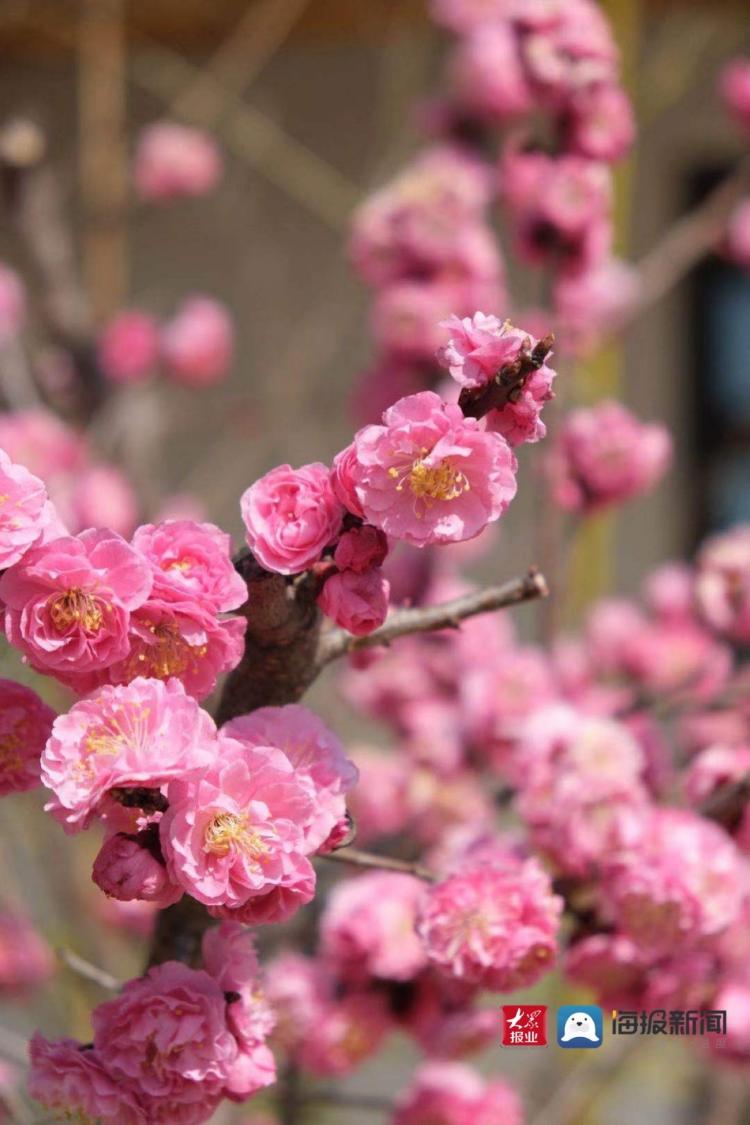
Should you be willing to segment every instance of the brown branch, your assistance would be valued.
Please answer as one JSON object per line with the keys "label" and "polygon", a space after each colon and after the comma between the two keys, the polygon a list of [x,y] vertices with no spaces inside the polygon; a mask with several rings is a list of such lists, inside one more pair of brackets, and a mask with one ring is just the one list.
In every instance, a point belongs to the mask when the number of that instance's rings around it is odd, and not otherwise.
{"label": "brown branch", "polygon": [[734,781],[721,786],[699,807],[700,813],[705,817],[715,821],[731,832],[738,828],[750,798],[750,772]]}
{"label": "brown branch", "polygon": [[743,195],[750,190],[750,157],[746,157],[693,211],[679,219],[638,263],[638,294],[635,302],[629,311],[628,320],[632,320],[646,307],[660,299],[682,280],[699,261],[719,245],[724,234],[729,216]]}
{"label": "brown branch", "polygon": [[122,982],[108,972],[95,965],[72,951],[61,947],[56,952],[61,961],[76,974],[108,991],[119,991]]}
{"label": "brown branch", "polygon": [[507,404],[517,402],[530,376],[542,367],[552,348],[554,341],[554,335],[548,334],[531,349],[531,339],[527,338],[517,359],[512,363],[504,365],[490,383],[479,388],[464,388],[459,398],[459,405],[466,417],[482,418],[492,409],[503,409]]}
{"label": "brown branch", "polygon": [[385,645],[402,636],[459,627],[461,621],[476,615],[508,607],[549,595],[545,578],[532,567],[524,577],[514,579],[502,585],[486,588],[435,606],[396,609],[391,612],[382,626],[366,636],[356,637],[342,629],[332,629],[321,635],[316,665],[321,668],[339,657],[355,651]]}
{"label": "brown branch", "polygon": [[369,869],[378,869],[408,874],[430,882],[435,881],[436,875],[431,871],[418,863],[368,852],[348,847],[344,847],[337,850],[319,856],[320,859],[329,860]]}

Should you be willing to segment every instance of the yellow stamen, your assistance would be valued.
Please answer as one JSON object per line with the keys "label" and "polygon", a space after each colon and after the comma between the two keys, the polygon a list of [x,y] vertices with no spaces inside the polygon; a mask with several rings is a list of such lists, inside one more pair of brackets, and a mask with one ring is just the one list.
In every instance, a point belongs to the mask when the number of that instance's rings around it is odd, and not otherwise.
{"label": "yellow stamen", "polygon": [[222,812],[215,815],[206,827],[204,838],[204,851],[220,856],[225,856],[234,850],[242,851],[255,867],[259,859],[268,853],[268,847],[258,832],[249,825],[247,815]]}
{"label": "yellow stamen", "polygon": [[58,632],[63,632],[75,624],[81,626],[87,633],[97,633],[103,624],[104,614],[101,604],[98,599],[78,588],[72,588],[64,593],[51,598],[48,604],[50,617],[53,625]]}
{"label": "yellow stamen", "polygon": [[427,463],[429,451],[425,448],[421,450],[421,455],[404,468],[392,467],[388,470],[390,476],[398,481],[397,491],[402,491],[407,483],[416,500],[428,508],[437,501],[448,501],[456,499],[471,487],[467,476],[454,466],[449,458],[443,458],[436,464]]}

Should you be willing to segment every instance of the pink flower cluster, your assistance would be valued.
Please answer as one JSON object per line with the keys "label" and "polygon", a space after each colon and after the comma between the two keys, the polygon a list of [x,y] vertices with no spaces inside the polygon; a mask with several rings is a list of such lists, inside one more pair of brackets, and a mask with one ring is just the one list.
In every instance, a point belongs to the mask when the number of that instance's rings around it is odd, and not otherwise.
{"label": "pink flower cluster", "polygon": [[657,424],[641,424],[621,403],[606,401],[591,408],[574,410],[566,418],[557,436],[555,447],[549,458],[548,469],[552,494],[558,504],[568,510],[590,513],[614,503],[619,503],[650,490],[664,474],[669,465],[672,453],[671,438],[665,427]]}
{"label": "pink flower cluster", "polygon": [[243,652],[244,620],[239,617],[222,618],[220,612],[238,607],[246,598],[245,588],[231,565],[229,537],[212,525],[178,521],[138,528],[131,545],[113,532],[92,529],[73,536],[64,535],[28,550],[20,561],[6,570],[0,579],[0,596],[4,604],[6,636],[35,670],[53,676],[82,694],[104,683],[126,684],[141,674],[163,679],[176,677],[199,699],[211,692],[219,674],[237,665]]}
{"label": "pink flower cluster", "polygon": [[152,202],[161,202],[183,197],[203,196],[216,187],[222,172],[222,159],[213,137],[204,131],[169,121],[159,121],[141,130],[137,143],[133,172],[135,187],[140,198]]}
{"label": "pink flower cluster", "polygon": [[512,1087],[501,1078],[486,1082],[478,1072],[463,1064],[440,1061],[427,1061],[418,1068],[409,1085],[398,1097],[392,1125],[492,1125],[501,1122],[505,1125],[523,1125],[524,1116],[520,1098]]}
{"label": "pink flower cluster", "polygon": [[94,1041],[89,1047],[69,1039],[50,1042],[37,1033],[32,1040],[29,1092],[40,1103],[65,1114],[120,1125],[136,1125],[161,1122],[165,1125],[197,1125],[210,1119],[223,1096],[241,1102],[275,1080],[275,1063],[265,1042],[274,1020],[263,998],[252,940],[240,927],[226,923],[204,937],[204,970],[195,970],[171,960],[152,968],[144,977],[129,981],[117,997],[98,1006],[93,1015]]}
{"label": "pink flower cluster", "polygon": [[224,306],[213,298],[194,293],[184,300],[172,318],[160,326],[155,317],[140,310],[127,310],[119,313],[105,325],[99,337],[98,360],[104,376],[114,384],[140,383],[148,379],[159,367],[174,382],[192,389],[214,385],[226,377],[232,360],[234,339],[233,321]]}
{"label": "pink flower cluster", "polygon": [[[514,365],[532,353],[538,341],[507,321],[503,323],[496,317],[477,313],[470,318],[451,317],[443,326],[451,332],[449,340],[438,352],[439,361],[463,389],[476,390],[501,379],[504,371],[512,371]],[[529,373],[525,380],[514,388],[506,405],[487,414],[488,425],[506,438],[510,445],[538,441],[546,435],[546,428],[541,418],[542,407],[554,396],[551,389],[556,372],[544,362]]]}
{"label": "pink flower cluster", "polygon": [[[130,535],[137,519],[138,504],[131,484],[121,470],[94,457],[83,434],[76,432],[42,406],[0,414],[0,477],[2,481],[1,495],[9,497],[0,507],[0,567],[7,565],[12,543],[20,544],[29,534],[31,514],[38,502],[38,490],[46,488],[49,499],[38,525],[45,539],[92,527],[106,527],[123,535]],[[27,491],[24,509],[17,507],[23,487]],[[22,486],[20,480],[41,478],[31,490],[29,480]],[[6,457],[17,464],[9,468]],[[15,483],[11,484],[8,474],[13,475]]]}

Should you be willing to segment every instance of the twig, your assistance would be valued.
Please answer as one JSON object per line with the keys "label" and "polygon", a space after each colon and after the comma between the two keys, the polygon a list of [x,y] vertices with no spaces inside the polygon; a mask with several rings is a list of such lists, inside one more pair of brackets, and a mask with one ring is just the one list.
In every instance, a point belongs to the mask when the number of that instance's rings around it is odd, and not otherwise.
{"label": "twig", "polygon": [[436,875],[431,871],[418,863],[372,853],[348,847],[343,847],[338,850],[323,854],[319,858],[348,864],[359,867],[379,869],[409,874],[430,882],[435,881]]}
{"label": "twig", "polygon": [[639,283],[636,301],[629,311],[628,320],[633,319],[646,307],[657,301],[678,284],[695,265],[718,245],[724,233],[727,221],[734,207],[750,187],[750,157],[746,157],[705,199],[700,205],[677,221],[638,264]]}
{"label": "twig", "polygon": [[64,948],[59,948],[56,952],[61,961],[81,977],[90,981],[108,991],[119,991],[121,983],[116,977],[85,959],[72,951]]}
{"label": "twig", "polygon": [[394,1108],[394,1102],[387,1098],[375,1095],[368,1095],[334,1089],[328,1089],[320,1091],[312,1091],[304,1097],[305,1105],[326,1105],[359,1109],[367,1112],[392,1113]]}
{"label": "twig", "polygon": [[547,596],[548,590],[545,577],[532,567],[526,575],[499,586],[489,587],[435,606],[397,609],[391,612],[383,625],[366,636],[356,637],[341,629],[332,629],[321,636],[318,655],[318,666],[322,667],[347,653],[388,644],[399,637],[419,633],[459,627],[461,621],[479,614],[496,610]]}

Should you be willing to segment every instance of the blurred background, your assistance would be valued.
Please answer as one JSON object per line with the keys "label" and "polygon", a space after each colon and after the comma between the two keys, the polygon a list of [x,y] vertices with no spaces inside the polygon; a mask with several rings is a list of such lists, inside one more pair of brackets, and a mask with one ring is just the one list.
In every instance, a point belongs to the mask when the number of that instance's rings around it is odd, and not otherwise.
{"label": "blurred background", "polygon": [[[419,0],[0,0],[0,127],[21,117],[37,124],[43,134],[57,207],[70,233],[88,328],[102,325],[121,307],[144,307],[165,318],[190,294],[201,291],[224,302],[233,317],[237,340],[229,378],[200,392],[161,381],[123,391],[132,424],[129,440],[118,440],[105,413],[91,439],[103,455],[124,461],[138,488],[143,517],[154,516],[175,493],[197,496],[207,516],[240,538],[239,495],[257,476],[279,462],[326,461],[351,438],[351,389],[372,354],[367,332],[368,295],[350,271],[345,252],[351,212],[369,192],[389,179],[420,144],[411,109],[435,84],[445,41]],[[676,438],[677,464],[654,495],[584,533],[572,560],[571,614],[608,589],[633,591],[648,568],[667,558],[687,556],[706,532],[750,515],[750,276],[718,257],[708,260],[640,317],[620,342],[579,365],[564,393],[568,404],[616,394],[644,418],[666,421]],[[634,99],[640,132],[633,154],[617,171],[618,252],[635,261],[738,161],[739,143],[714,94],[717,70],[731,56],[750,52],[750,14],[746,0],[611,0],[603,3],[622,51],[626,86]],[[712,1091],[694,1053],[645,1039],[626,1053],[567,1063],[564,1052],[489,1054],[485,1069],[513,1074],[524,1090],[532,1122],[724,1121],[736,1099],[736,1078],[723,1079]],[[120,976],[139,971],[138,916],[111,926],[87,874],[95,842],[64,840],[31,796],[1,805],[3,895],[28,911],[53,945],[75,950]],[[131,149],[140,128],[162,117],[214,131],[227,165],[212,195],[153,208],[136,201],[131,190]],[[36,1026],[83,1035],[96,988],[64,970],[34,1000],[9,1001],[0,1030],[0,1054],[18,1055],[21,1036]],[[523,449],[519,496],[502,526],[498,549],[480,568],[502,580],[536,561],[539,546],[532,521],[539,490],[533,450]],[[9,219],[0,225],[0,259],[20,272],[32,292],[40,283],[27,231]],[[365,1067],[351,1082],[361,1090],[394,1090],[410,1071],[407,1049]],[[326,685],[315,690],[323,712],[350,734],[361,734]],[[375,1120],[371,1114],[325,1109],[314,1120],[333,1123]],[[9,367],[0,371],[3,386],[15,377]],[[17,675],[16,665],[4,660],[3,674]]]}

